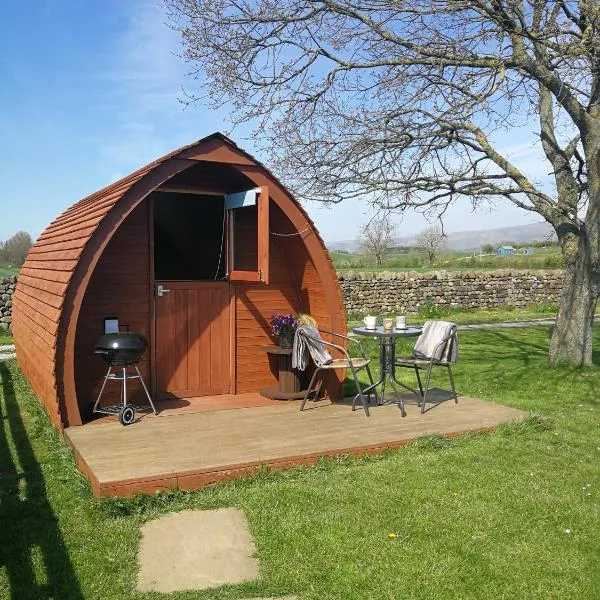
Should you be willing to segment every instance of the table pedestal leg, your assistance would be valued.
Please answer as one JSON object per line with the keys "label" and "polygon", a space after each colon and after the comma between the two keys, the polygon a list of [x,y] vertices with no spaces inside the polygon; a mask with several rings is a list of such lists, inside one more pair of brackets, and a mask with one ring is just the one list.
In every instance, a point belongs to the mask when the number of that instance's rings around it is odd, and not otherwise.
{"label": "table pedestal leg", "polygon": [[404,402],[400,394],[399,386],[409,391],[419,398],[418,392],[395,378],[395,345],[392,337],[380,338],[380,366],[381,370],[380,377],[377,381],[363,390],[364,395],[381,385],[381,392],[379,404],[386,404],[385,395],[386,384],[388,380],[396,397],[395,403],[397,403],[401,411],[402,416],[406,416]]}

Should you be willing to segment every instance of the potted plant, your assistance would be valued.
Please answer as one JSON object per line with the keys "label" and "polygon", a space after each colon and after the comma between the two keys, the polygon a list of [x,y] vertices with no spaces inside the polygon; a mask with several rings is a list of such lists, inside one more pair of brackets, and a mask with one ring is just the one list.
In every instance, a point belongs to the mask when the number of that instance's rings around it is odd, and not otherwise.
{"label": "potted plant", "polygon": [[276,313],[272,315],[270,324],[272,333],[274,336],[279,338],[279,345],[283,348],[292,348],[295,332],[300,323],[295,315],[291,314],[284,315],[280,313]]}

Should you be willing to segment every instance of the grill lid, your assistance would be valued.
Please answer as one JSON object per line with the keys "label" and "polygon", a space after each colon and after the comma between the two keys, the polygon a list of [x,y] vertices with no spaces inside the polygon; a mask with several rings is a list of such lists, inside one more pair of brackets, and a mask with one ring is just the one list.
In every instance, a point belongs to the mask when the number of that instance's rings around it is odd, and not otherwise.
{"label": "grill lid", "polygon": [[146,338],[140,334],[131,332],[119,332],[101,335],[95,345],[95,354],[102,355],[105,360],[111,364],[124,366],[134,364],[138,362],[148,346]]}

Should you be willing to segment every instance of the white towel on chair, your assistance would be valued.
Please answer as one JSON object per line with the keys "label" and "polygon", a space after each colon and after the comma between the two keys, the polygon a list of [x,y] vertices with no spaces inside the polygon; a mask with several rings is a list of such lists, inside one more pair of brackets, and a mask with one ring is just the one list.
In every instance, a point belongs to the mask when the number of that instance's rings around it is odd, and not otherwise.
{"label": "white towel on chair", "polygon": [[[414,346],[413,355],[419,358],[429,359],[433,357],[435,360],[445,362],[456,362],[458,358],[457,344],[453,343],[455,338],[449,336],[456,327],[456,323],[436,320],[425,321],[422,332]],[[447,344],[440,344],[444,339],[449,337]]]}

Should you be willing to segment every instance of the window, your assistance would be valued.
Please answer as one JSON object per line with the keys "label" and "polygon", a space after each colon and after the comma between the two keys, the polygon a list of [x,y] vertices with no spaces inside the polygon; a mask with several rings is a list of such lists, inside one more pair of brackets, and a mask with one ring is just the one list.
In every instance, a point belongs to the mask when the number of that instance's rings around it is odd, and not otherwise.
{"label": "window", "polygon": [[154,268],[156,280],[212,281],[226,279],[226,265],[224,232],[225,224],[225,202],[223,196],[215,196],[168,192],[155,192],[154,196]]}
{"label": "window", "polygon": [[256,282],[269,283],[269,201],[268,188],[264,186],[253,190],[225,196],[228,227],[228,261],[229,279],[233,281]]}

